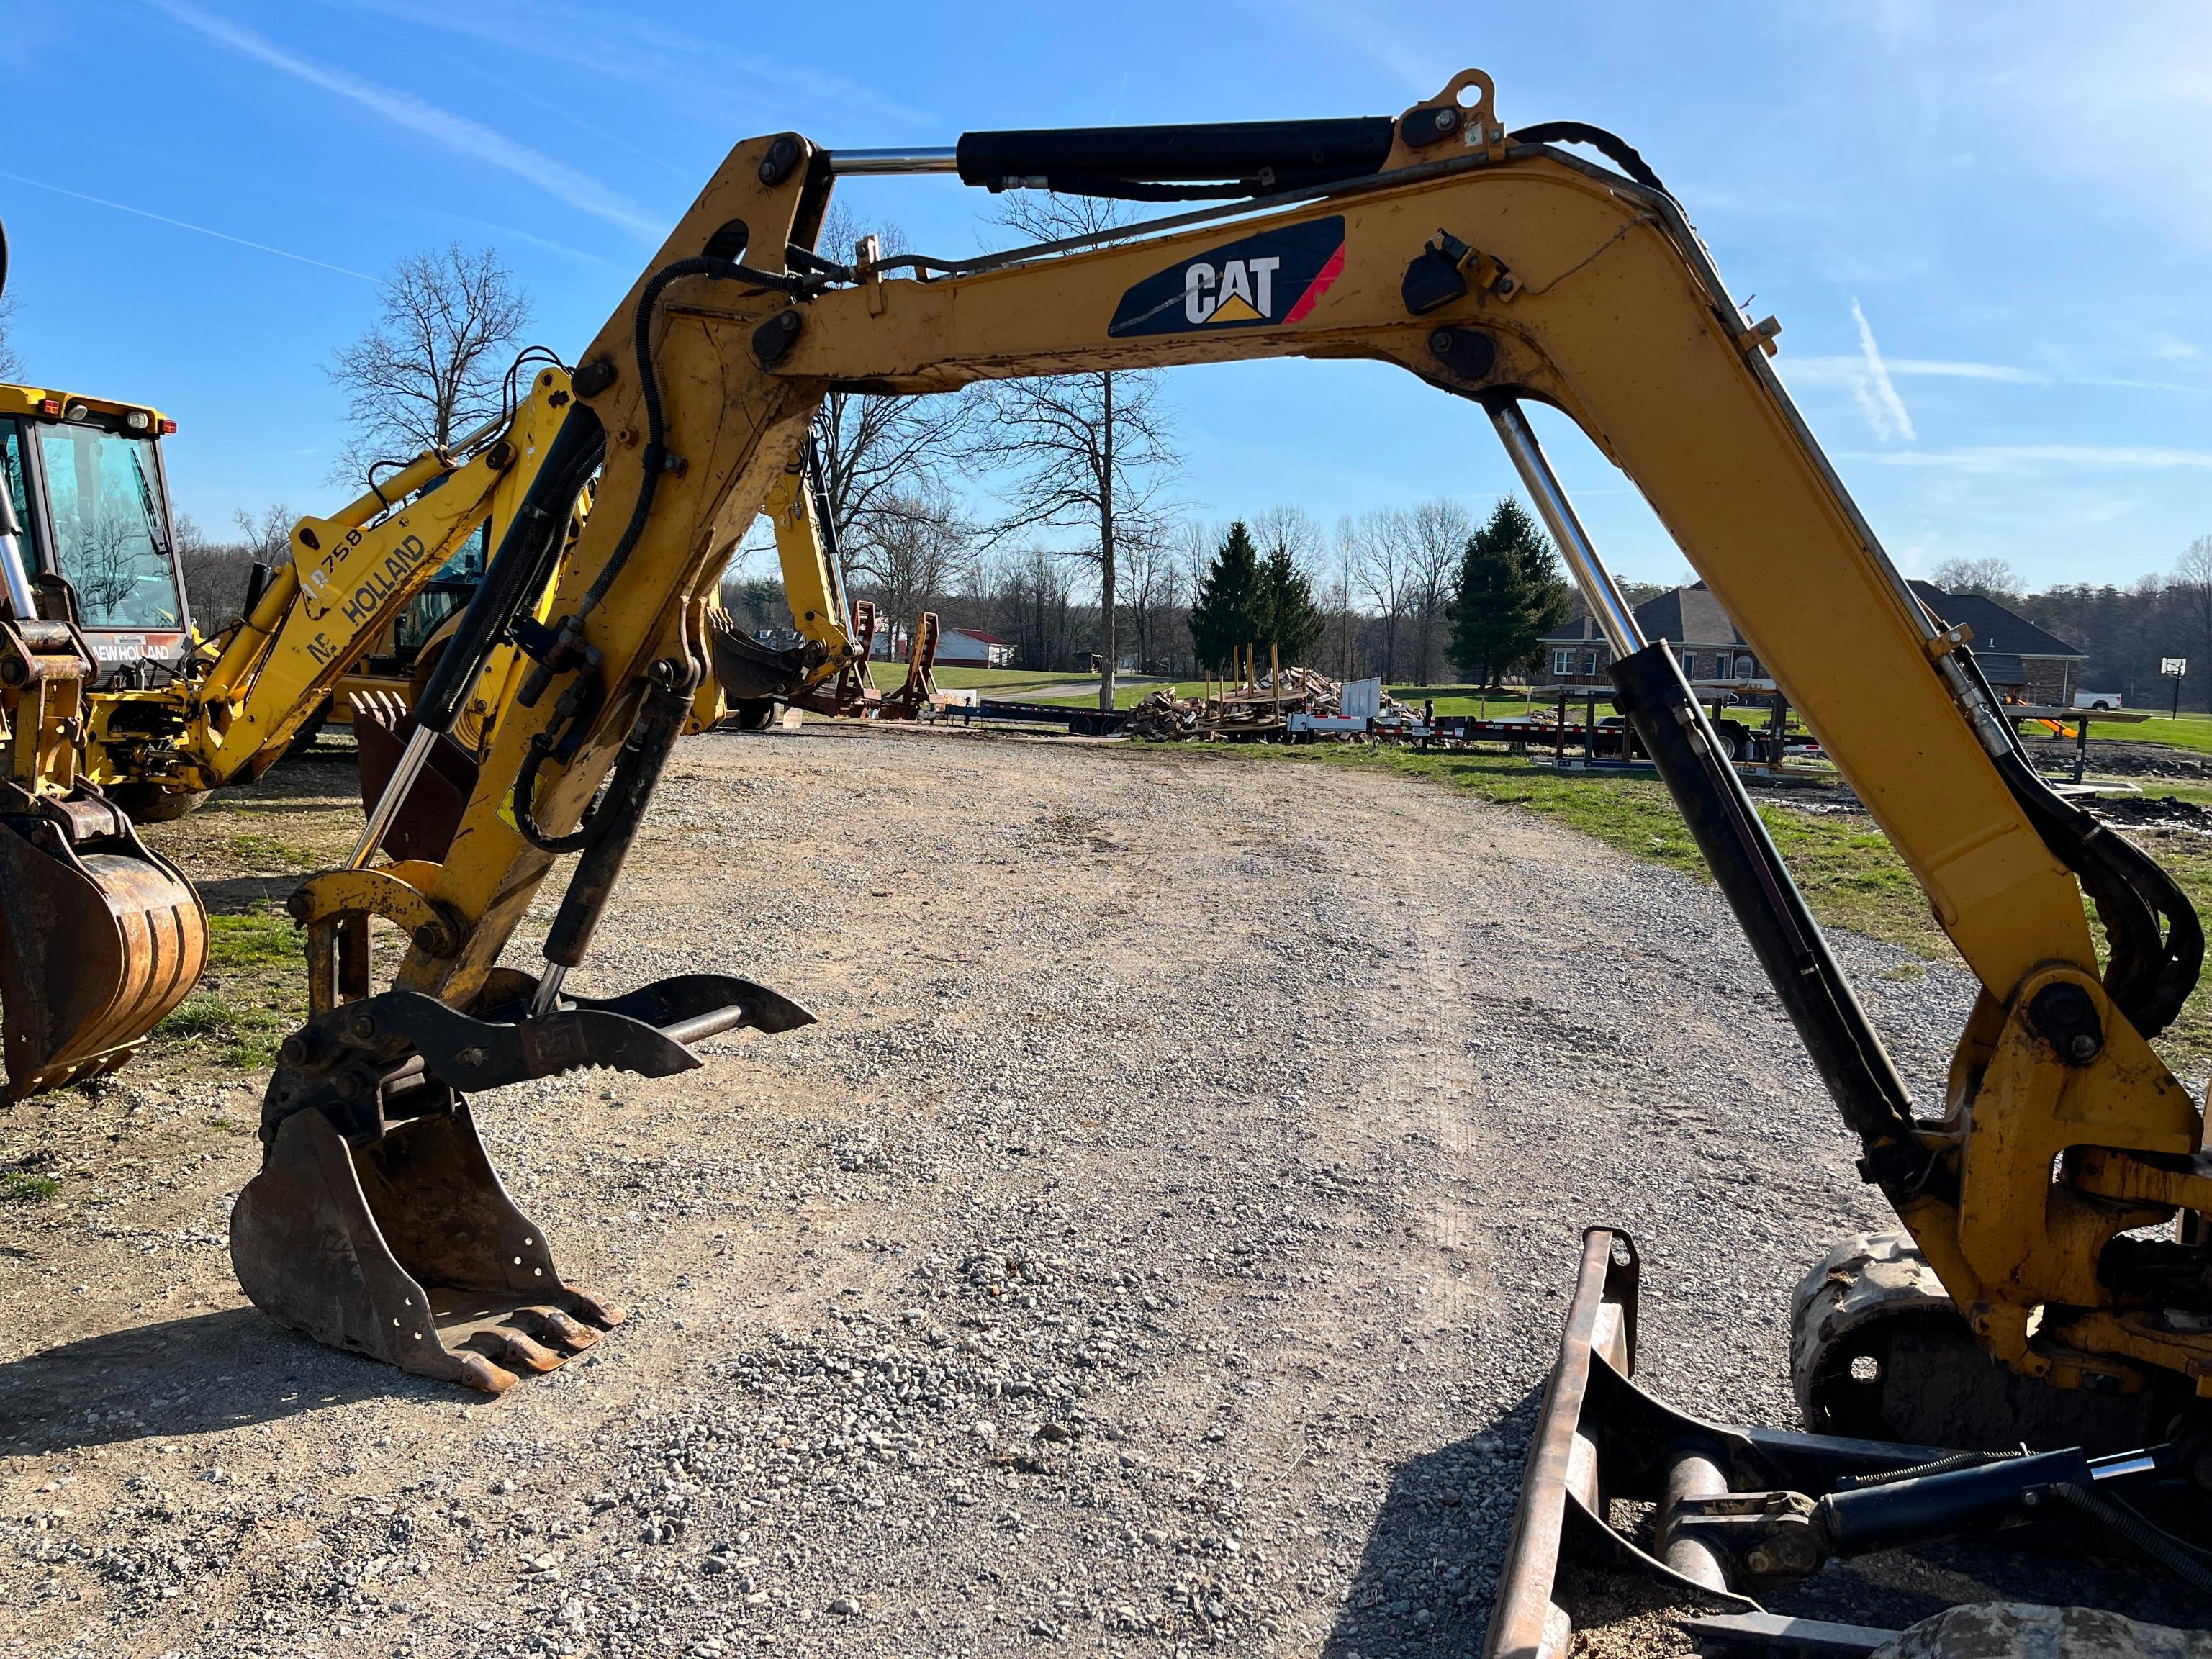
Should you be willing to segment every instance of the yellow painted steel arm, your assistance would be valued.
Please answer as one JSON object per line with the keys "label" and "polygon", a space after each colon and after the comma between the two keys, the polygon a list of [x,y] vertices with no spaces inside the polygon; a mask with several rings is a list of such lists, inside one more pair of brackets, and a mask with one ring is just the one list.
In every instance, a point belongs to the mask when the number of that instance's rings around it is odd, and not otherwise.
{"label": "yellow painted steel arm", "polygon": [[[179,791],[205,790],[266,770],[342,679],[445,564],[489,519],[495,545],[572,400],[565,370],[541,369],[505,433],[464,462],[433,450],[330,518],[304,518],[291,531],[292,562],[276,571],[252,611],[230,634],[204,677],[151,692],[116,694],[95,701],[94,739],[112,725],[128,729],[130,703],[165,702],[183,719],[171,771],[160,781]],[[137,781],[133,752],[126,742],[94,743],[91,761],[95,782]]]}
{"label": "yellow painted steel arm", "polygon": [[[1383,360],[1467,399],[1544,401],[1564,411],[1638,486],[1912,869],[1940,921],[1986,990],[1943,1123],[1927,1126],[1954,1184],[1900,1202],[1905,1217],[1984,1342],[2014,1365],[2066,1382],[2132,1360],[2212,1376],[2212,1332],[2160,1328],[2116,1304],[2098,1257],[2112,1232],[2171,1212],[2091,1200],[2052,1164],[2075,1146],[2153,1154],[2193,1153],[2203,1131],[2193,1103],[2102,992],[2080,884],[2049,847],[1990,757],[2002,737],[1939,661],[1946,646],[1881,551],[1766,363],[1771,338],[1747,324],[1671,199],[1550,149],[1510,144],[1484,96],[1462,144],[1393,151],[1380,173],[1284,208],[1152,234],[1088,252],[1050,250],[927,283],[864,272],[860,284],[796,298],[696,259],[742,224],[758,250],[810,240],[827,203],[796,138],[751,140],[733,150],[584,358],[588,413],[610,434],[602,504],[560,574],[550,617],[579,617],[580,651],[533,705],[505,710],[479,786],[429,896],[459,922],[459,949],[410,952],[398,982],[462,1005],[473,999],[552,860],[517,830],[513,788],[533,736],[565,728],[575,740],[566,763],[545,766],[532,808],[544,836],[574,826],[655,681],[684,678],[724,527],[759,510],[796,459],[811,415],[830,386],[928,394],[983,379],[1279,357]],[[2111,1039],[2094,1060],[2061,1067],[2021,1022],[2027,997],[2062,981],[2092,999]],[[633,512],[645,487],[646,386],[634,347],[641,298],[659,295],[646,320],[665,436],[649,512]],[[1413,312],[1412,278],[1434,242],[1465,291]],[[2046,1306],[2045,1328],[2099,1357],[2056,1361],[2028,1333]]]}
{"label": "yellow painted steel arm", "polygon": [[812,490],[806,487],[804,465],[793,465],[781,475],[763,508],[771,520],[788,605],[799,635],[821,648],[823,661],[809,672],[805,690],[826,682],[857,653],[843,573],[820,523]]}

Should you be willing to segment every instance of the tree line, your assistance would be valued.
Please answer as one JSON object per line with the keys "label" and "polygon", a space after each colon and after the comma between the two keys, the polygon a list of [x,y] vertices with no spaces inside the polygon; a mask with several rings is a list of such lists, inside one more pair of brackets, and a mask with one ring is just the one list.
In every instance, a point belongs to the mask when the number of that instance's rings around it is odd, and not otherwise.
{"label": "tree line", "polygon": [[[826,489],[853,586],[902,632],[927,609],[1012,641],[1025,666],[1076,669],[1101,659],[1107,701],[1118,664],[1182,678],[1223,667],[1243,643],[1344,678],[1376,673],[1395,683],[1495,682],[1535,665],[1540,637],[1570,615],[1572,602],[1548,543],[1516,501],[1503,501],[1480,523],[1466,504],[1447,497],[1345,518],[1329,532],[1302,508],[1283,504],[1218,525],[1178,509],[1172,495],[1183,459],[1173,410],[1158,392],[1158,371],[1108,370],[1052,379],[986,382],[959,394],[902,398],[830,392],[818,423]],[[356,494],[376,473],[458,438],[512,403],[518,347],[531,323],[531,303],[495,251],[453,244],[403,258],[380,284],[374,319],[333,356],[326,372],[346,401],[346,437],[331,480]],[[1938,587],[1985,593],[2087,652],[2082,685],[2149,704],[2166,699],[2161,658],[2190,658],[2182,701],[2195,708],[2212,702],[2212,536],[2188,548],[2172,571],[2125,584],[2062,584],[2032,592],[2002,560],[1949,561],[1931,574]],[[234,617],[251,564],[283,562],[295,514],[282,503],[235,514],[229,534],[210,534],[180,515],[177,539],[197,621],[213,629]],[[1009,239],[1041,240],[1096,234],[1115,222],[1117,204],[1027,192],[1008,197],[998,225]],[[725,601],[763,629],[788,623],[779,583],[741,562],[725,586]],[[907,246],[896,225],[864,226],[833,208],[822,245],[841,255],[869,234],[889,253]],[[7,313],[0,310],[0,369],[8,367]],[[766,548],[761,535],[733,554]]]}

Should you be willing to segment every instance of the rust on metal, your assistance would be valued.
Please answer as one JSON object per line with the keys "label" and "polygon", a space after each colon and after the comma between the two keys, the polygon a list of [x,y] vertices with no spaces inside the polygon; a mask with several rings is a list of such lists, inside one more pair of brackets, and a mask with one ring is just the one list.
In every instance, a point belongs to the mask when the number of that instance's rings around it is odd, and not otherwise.
{"label": "rust on metal", "polygon": [[[144,847],[121,813],[97,813],[0,818],[0,1010],[4,1010],[5,1099],[14,1100],[112,1071],[129,1059],[152,1028],[184,1000],[205,964],[210,939],[206,913],[198,893],[173,865]],[[96,797],[61,805],[105,807]]]}
{"label": "rust on metal", "polygon": [[235,1271],[248,1296],[270,1316],[328,1346],[350,1349],[414,1373],[495,1394],[514,1385],[517,1369],[542,1373],[556,1368],[623,1318],[622,1311],[563,1282],[540,1229],[515,1206],[491,1166],[466,1105],[459,1104],[398,1124],[368,1145],[353,1147],[319,1110],[301,1110],[283,1119],[268,1142],[263,1168],[241,1193],[233,1212],[229,1246]]}
{"label": "rust on metal", "polygon": [[1638,1265],[1632,1243],[1626,1233],[1596,1227],[1586,1231],[1581,1270],[1561,1340],[1559,1360],[1547,1385],[1484,1649],[1485,1659],[1559,1659],[1572,1632],[1570,1619],[1552,1598],[1571,1507],[1598,1522],[1595,1449],[1583,1437],[1581,1419],[1595,1354],[1601,1352],[1625,1375],[1632,1369]]}

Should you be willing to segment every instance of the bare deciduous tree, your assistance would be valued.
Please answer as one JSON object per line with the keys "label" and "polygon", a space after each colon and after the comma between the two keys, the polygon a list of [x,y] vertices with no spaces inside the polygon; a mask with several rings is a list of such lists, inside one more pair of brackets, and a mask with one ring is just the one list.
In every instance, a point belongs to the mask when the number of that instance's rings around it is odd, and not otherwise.
{"label": "bare deciduous tree", "polygon": [[1250,520],[1250,530],[1258,550],[1265,557],[1285,552],[1301,570],[1310,573],[1316,567],[1325,540],[1320,526],[1304,508],[1291,504],[1280,504],[1263,510]]}
{"label": "bare deciduous tree", "polygon": [[2212,536],[2203,536],[2193,541],[2177,562],[2173,578],[2166,591],[2179,604],[2198,653],[2191,659],[2196,678],[2203,684],[2212,667]]}
{"label": "bare deciduous tree", "polygon": [[257,515],[239,509],[233,516],[239,532],[236,539],[217,542],[208,537],[187,514],[177,515],[175,541],[185,591],[196,625],[206,633],[220,629],[240,617],[251,567],[258,562],[275,568],[290,560],[290,535],[297,517],[283,504],[271,504]]}
{"label": "bare deciduous tree", "polygon": [[2009,605],[2018,605],[2025,591],[2024,585],[2008,561],[1997,556],[1962,557],[1947,559],[1936,564],[1929,577],[1934,585],[1944,592],[1978,594]]}
{"label": "bare deciduous tree", "polygon": [[850,574],[874,590],[894,630],[912,631],[921,613],[963,580],[974,546],[974,534],[942,489],[924,483],[884,495],[864,525],[864,531],[845,550]]}
{"label": "bare deciduous tree", "polygon": [[1355,582],[1381,612],[1383,623],[1382,673],[1386,679],[1396,679],[1400,626],[1419,592],[1420,573],[1412,514],[1405,509],[1382,508],[1371,511],[1357,520],[1346,520],[1340,534],[1346,538]]}
{"label": "bare deciduous tree", "polygon": [[21,380],[23,371],[21,361],[11,338],[13,323],[16,312],[16,301],[0,298],[0,380],[13,381]]}
{"label": "bare deciduous tree", "polygon": [[333,480],[360,480],[376,459],[408,459],[424,449],[446,447],[497,412],[514,345],[529,323],[531,307],[493,248],[469,252],[455,242],[441,250],[404,257],[380,285],[379,319],[357,341],[337,350],[328,374],[349,396],[349,441],[332,471]]}
{"label": "bare deciduous tree", "polygon": [[1418,629],[1416,677],[1424,684],[1436,683],[1439,627],[1449,605],[1462,556],[1475,525],[1466,507],[1450,498],[1437,498],[1415,505],[1407,514],[1407,538],[1413,569],[1412,597]]}
{"label": "bare deciduous tree", "polygon": [[[1067,376],[999,382],[990,386],[984,437],[1018,480],[1009,493],[1010,511],[996,534],[1049,526],[1084,526],[1094,534],[1093,545],[1075,555],[1096,564],[1099,575],[1102,680],[1099,707],[1113,708],[1116,665],[1119,558],[1122,542],[1166,536],[1158,500],[1164,474],[1177,463],[1170,416],[1158,398],[1154,374],[1107,370]],[[1120,204],[1097,198],[1020,191],[1008,196],[1000,222],[1040,241],[1085,235],[1110,228],[1127,216]]]}
{"label": "bare deciduous tree", "polygon": [[[890,496],[937,483],[946,468],[963,460],[971,450],[981,406],[978,399],[965,393],[897,397],[832,390],[823,399],[819,417],[824,488],[832,520],[842,541],[860,542],[869,536],[872,519],[890,508]],[[885,254],[904,251],[904,234],[894,224],[865,227],[842,207],[832,206],[817,244],[827,258],[849,260],[861,235],[874,234]]]}
{"label": "bare deciduous tree", "polygon": [[1156,672],[1170,657],[1167,631],[1172,624],[1172,613],[1184,602],[1183,554],[1171,538],[1158,532],[1121,538],[1121,575],[1126,577],[1125,588],[1139,672]]}

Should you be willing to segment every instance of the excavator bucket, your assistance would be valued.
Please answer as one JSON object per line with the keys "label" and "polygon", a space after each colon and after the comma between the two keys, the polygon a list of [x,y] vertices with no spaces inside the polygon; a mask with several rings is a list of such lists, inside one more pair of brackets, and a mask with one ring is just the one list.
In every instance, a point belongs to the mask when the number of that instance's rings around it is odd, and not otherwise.
{"label": "excavator bucket", "polygon": [[[476,759],[448,738],[441,737],[380,844],[392,860],[441,861],[456,833],[480,769]],[[352,728],[356,742],[364,811],[374,813],[416,726],[415,717],[394,694],[374,691],[356,694],[352,699]]]}
{"label": "excavator bucket", "polygon": [[[514,1385],[520,1371],[550,1372],[622,1321],[622,1312],[562,1279],[542,1228],[517,1207],[490,1164],[464,1094],[600,1065],[647,1077],[672,1076],[702,1064],[690,1043],[740,1027],[783,1032],[812,1022],[806,1010],[751,981],[708,973],[676,975],[613,999],[568,998],[550,1013],[530,1012],[539,983],[526,974],[500,968],[489,978],[473,1014],[417,993],[392,992],[337,1005],[288,1041],[264,1111],[264,1164],[234,1206],[229,1248],[241,1287],[267,1315],[307,1335],[421,1375],[498,1394]],[[337,1051],[356,1055],[343,1091],[318,1093],[299,1067]]]}
{"label": "excavator bucket", "polygon": [[261,1170],[241,1193],[233,1212],[230,1246],[234,1269],[246,1292],[268,1315],[325,1344],[353,1350],[416,1374],[497,1394],[514,1385],[519,1370],[551,1371],[623,1319],[621,1311],[562,1281],[542,1231],[517,1208],[493,1170],[466,1105],[399,1123],[375,1142],[354,1149],[320,1111],[296,1112],[278,1126]]}
{"label": "excavator bucket", "polygon": [[712,670],[732,719],[741,730],[763,730],[773,720],[777,702],[789,700],[805,683],[811,668],[821,660],[820,648],[804,646],[783,651],[762,643],[725,611],[716,609],[708,612],[706,635]]}
{"label": "excavator bucket", "polygon": [[142,845],[125,815],[96,795],[82,794],[49,805],[51,815],[0,817],[0,1012],[4,1012],[5,1099],[11,1101],[113,1070],[129,1059],[151,1029],[185,1000],[204,965],[210,940],[206,912],[197,893],[175,867]]}

